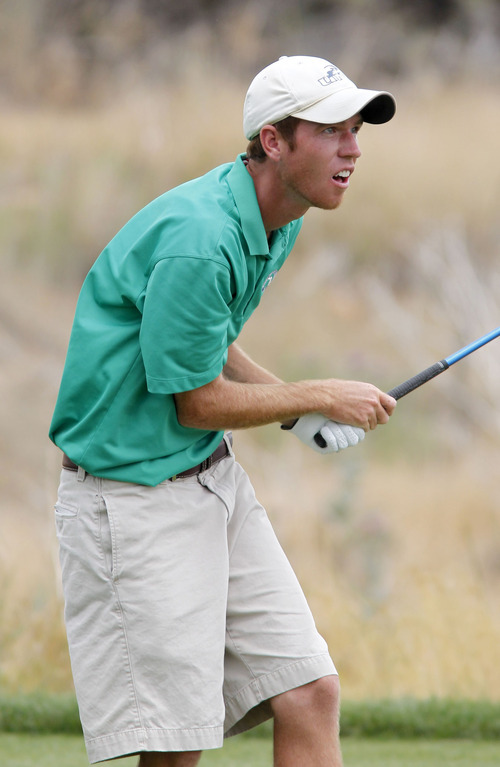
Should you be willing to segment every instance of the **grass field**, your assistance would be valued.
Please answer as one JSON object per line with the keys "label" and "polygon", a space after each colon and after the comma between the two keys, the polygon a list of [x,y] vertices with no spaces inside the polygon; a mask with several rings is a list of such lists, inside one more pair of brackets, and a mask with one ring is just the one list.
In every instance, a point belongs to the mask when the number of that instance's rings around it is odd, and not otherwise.
{"label": "grass field", "polygon": [[[343,743],[344,767],[498,767],[500,756],[500,744],[491,742],[449,741],[433,741],[419,740],[401,741],[348,739]],[[88,767],[88,762],[81,737],[58,735],[35,736],[8,734],[0,734],[0,752],[3,764],[11,767]],[[222,749],[204,753],[200,763],[201,767],[265,767],[272,764],[272,743],[270,739],[242,737],[229,740]],[[137,757],[131,757],[122,760],[102,763],[108,765],[121,765],[125,767],[136,767]]]}
{"label": "grass field", "polygon": [[[489,702],[447,701],[385,700],[387,701],[344,702],[341,719],[342,743],[346,767],[440,767],[444,765],[483,767],[497,767],[500,757],[500,705]],[[38,695],[17,697],[0,696],[0,763],[13,767],[84,767],[88,764],[75,701],[72,696],[56,696]],[[266,722],[250,733],[226,741],[223,748],[204,753],[201,762],[202,767],[264,767],[272,764],[272,723]],[[137,757],[130,757],[117,762],[125,767],[136,767]],[[118,763],[110,760],[109,765]]]}

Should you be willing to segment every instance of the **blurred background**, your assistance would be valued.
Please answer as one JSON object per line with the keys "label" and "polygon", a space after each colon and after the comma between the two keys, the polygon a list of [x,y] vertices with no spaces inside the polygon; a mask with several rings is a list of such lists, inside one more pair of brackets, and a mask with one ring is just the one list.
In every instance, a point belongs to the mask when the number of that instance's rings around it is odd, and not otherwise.
{"label": "blurred background", "polygon": [[[499,214],[500,172],[500,2],[496,0],[252,0],[2,0],[0,31],[0,345],[1,459],[0,556],[0,690],[72,690],[63,619],[53,515],[61,456],[47,438],[78,292],[87,270],[110,238],[138,209],[170,187],[230,160],[246,148],[240,121],[245,90],[256,72],[282,54],[310,54],[330,59],[361,87],[388,89],[396,95],[399,111],[388,126],[364,126],[360,138],[363,154],[341,209],[333,213],[309,212],[296,248],[244,332],[241,342],[257,360],[288,380],[325,376],[362,379],[388,389],[500,324]],[[500,426],[500,341],[495,341],[400,402],[391,423],[368,435],[362,444],[337,456],[319,457],[275,426],[236,434],[236,448],[300,578],[341,675],[345,698],[420,697],[500,698],[500,513],[499,490]]]}

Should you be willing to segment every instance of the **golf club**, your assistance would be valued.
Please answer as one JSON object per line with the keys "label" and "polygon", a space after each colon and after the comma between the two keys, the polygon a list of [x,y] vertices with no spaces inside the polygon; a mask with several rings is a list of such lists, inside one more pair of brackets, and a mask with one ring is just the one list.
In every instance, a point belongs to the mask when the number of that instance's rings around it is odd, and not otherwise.
{"label": "golf club", "polygon": [[[500,326],[496,329],[485,335],[442,360],[434,364],[390,390],[388,394],[398,400],[409,393],[446,370],[451,366],[457,362],[491,341],[500,336]],[[326,442],[318,431],[314,438],[317,445],[321,447],[326,447]]]}

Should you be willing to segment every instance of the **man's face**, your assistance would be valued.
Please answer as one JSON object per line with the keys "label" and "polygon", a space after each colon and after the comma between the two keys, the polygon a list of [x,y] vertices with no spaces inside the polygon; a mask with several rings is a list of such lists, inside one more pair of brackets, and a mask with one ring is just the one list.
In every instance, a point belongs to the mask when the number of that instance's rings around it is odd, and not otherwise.
{"label": "man's face", "polygon": [[278,166],[278,172],[282,183],[284,196],[306,208],[315,207],[332,211],[339,206],[346,190],[357,159],[361,156],[357,136],[362,124],[362,119],[359,114],[341,123],[327,125],[300,120],[296,128],[294,148],[292,150],[284,140],[282,146],[283,150]]}

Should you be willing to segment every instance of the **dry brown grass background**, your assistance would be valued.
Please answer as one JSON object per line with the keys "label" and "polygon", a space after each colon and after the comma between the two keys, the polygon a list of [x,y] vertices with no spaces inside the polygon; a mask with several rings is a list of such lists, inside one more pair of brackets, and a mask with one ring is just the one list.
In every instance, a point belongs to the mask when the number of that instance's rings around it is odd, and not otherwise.
{"label": "dry brown grass background", "polygon": [[[345,697],[446,696],[500,699],[500,605],[499,410],[500,350],[495,342],[401,402],[390,424],[367,436],[363,444],[338,456],[318,457],[274,426],[236,434],[236,453],[249,472],[303,584],[341,674]],[[61,458],[46,436],[64,359],[78,287],[88,267],[119,226],[142,205],[167,188],[234,156],[245,148],[239,121],[246,79],[197,56],[193,48],[181,81],[141,82],[91,105],[7,102],[0,123],[2,174],[0,324],[2,426],[1,430],[0,685],[8,689],[67,690],[71,685],[63,625],[52,511]],[[342,208],[333,214],[310,212],[294,253],[243,333],[242,342],[255,358],[288,379],[326,375],[366,379],[386,389],[500,324],[497,199],[500,191],[499,86],[474,72],[453,81],[430,68],[408,77],[390,77],[399,104],[396,119],[386,127],[365,126],[361,134],[362,157]],[[199,88],[200,69],[217,85],[208,94]],[[249,42],[243,54],[251,63]]]}

